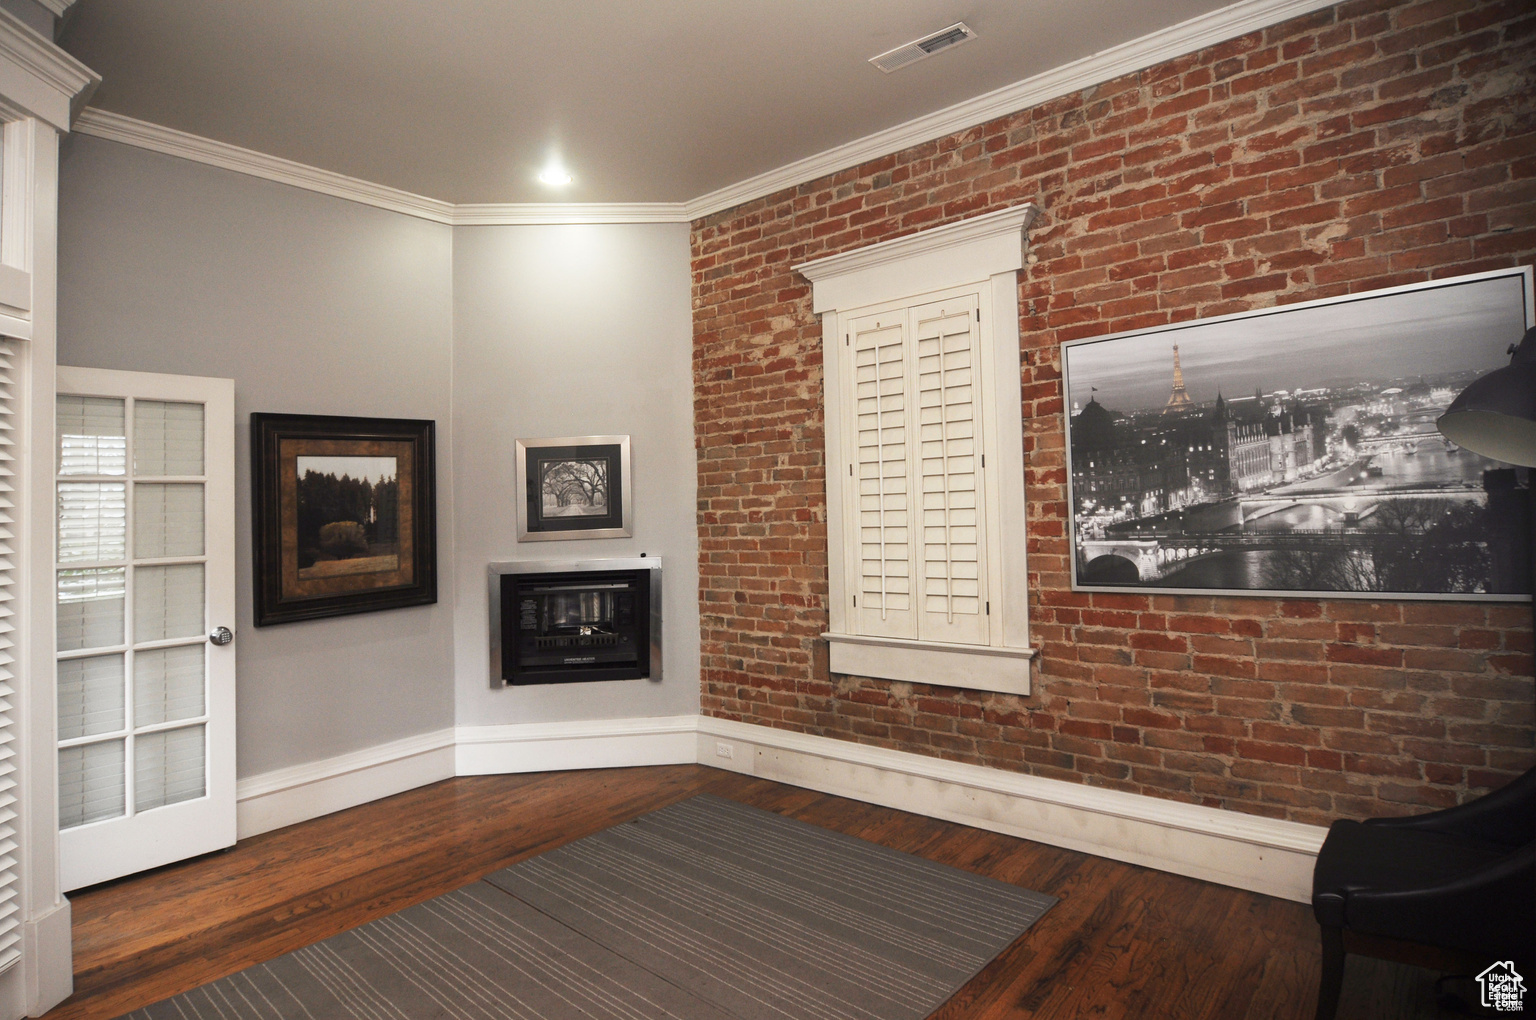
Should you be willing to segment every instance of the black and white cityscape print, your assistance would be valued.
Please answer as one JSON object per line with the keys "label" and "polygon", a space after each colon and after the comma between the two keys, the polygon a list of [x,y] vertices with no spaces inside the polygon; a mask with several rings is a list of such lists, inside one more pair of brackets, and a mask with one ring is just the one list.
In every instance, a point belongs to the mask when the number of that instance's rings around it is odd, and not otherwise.
{"label": "black and white cityscape print", "polygon": [[1438,432],[1434,422],[1467,383],[1508,361],[1508,349],[1528,328],[1531,270],[1527,269],[1064,345],[1074,587],[1093,589],[1496,597],[1531,591],[1526,474],[1457,447]]}

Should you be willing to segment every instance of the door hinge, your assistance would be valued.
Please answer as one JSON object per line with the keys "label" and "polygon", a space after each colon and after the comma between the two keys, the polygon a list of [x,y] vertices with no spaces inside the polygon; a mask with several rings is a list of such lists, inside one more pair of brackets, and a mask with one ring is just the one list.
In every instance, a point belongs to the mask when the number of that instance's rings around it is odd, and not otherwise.
{"label": "door hinge", "polygon": [[985,456],[983,453],[980,458],[980,466],[985,469]]}
{"label": "door hinge", "polygon": [[857,607],[857,596],[853,596],[853,603],[854,607]]}
{"label": "door hinge", "polygon": [[981,320],[981,316],[979,308],[976,311],[976,321],[979,323]]}
{"label": "door hinge", "polygon": [[845,346],[850,345],[850,335],[845,333]]}
{"label": "door hinge", "polygon": [[990,616],[990,603],[988,600],[986,603],[986,615]]}

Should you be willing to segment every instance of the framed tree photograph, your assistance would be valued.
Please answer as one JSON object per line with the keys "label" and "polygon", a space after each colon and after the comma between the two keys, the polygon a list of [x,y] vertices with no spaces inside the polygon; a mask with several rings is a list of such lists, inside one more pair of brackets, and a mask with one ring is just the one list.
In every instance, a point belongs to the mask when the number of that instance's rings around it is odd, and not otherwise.
{"label": "framed tree photograph", "polygon": [[1509,466],[1462,448],[1438,431],[1435,421],[1474,378],[1509,363],[1509,349],[1536,320],[1532,267],[1523,266],[1067,342],[1063,344],[1073,589],[1087,591],[1511,600],[1530,598],[1528,480]]}
{"label": "framed tree photograph", "polygon": [[536,541],[631,537],[631,503],[630,441],[628,436],[587,436],[516,441],[516,467],[519,541]]}
{"label": "framed tree photograph", "polygon": [[259,626],[432,603],[437,601],[435,526],[435,422],[419,420],[257,413],[251,414],[255,624]]}

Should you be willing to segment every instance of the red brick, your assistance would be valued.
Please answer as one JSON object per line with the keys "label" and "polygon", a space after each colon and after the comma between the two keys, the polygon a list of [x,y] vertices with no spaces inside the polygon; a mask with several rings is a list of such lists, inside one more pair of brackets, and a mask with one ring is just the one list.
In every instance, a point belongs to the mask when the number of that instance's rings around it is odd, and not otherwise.
{"label": "red brick", "polygon": [[1401,649],[1383,648],[1373,648],[1334,643],[1325,647],[1325,658],[1331,662],[1352,663],[1385,666],[1402,666],[1404,653]]}
{"label": "red brick", "polygon": [[[1511,87],[1536,27],[1517,0],[1351,0],[1132,75],[695,221],[692,242],[703,712],[713,715],[1314,824],[1336,815],[1399,814],[1467,799],[1536,763],[1528,605],[1150,595],[1071,592],[1059,343],[1066,340],[1536,261],[1536,158],[1529,155],[1536,96]],[[1027,489],[1033,639],[1042,646],[1028,698],[828,675],[822,632],[827,628],[820,325],[793,264],[1026,200],[1046,208],[1029,241],[1039,260],[1020,280]]]}

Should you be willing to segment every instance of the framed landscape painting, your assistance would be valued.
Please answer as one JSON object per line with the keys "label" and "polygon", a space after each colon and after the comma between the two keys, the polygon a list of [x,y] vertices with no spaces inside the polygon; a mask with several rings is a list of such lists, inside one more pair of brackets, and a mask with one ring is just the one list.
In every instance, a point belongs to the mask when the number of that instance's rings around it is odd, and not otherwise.
{"label": "framed landscape painting", "polygon": [[251,415],[255,622],[258,626],[436,602],[435,502],[435,425],[433,421],[257,413]]}
{"label": "framed landscape painting", "polygon": [[631,504],[630,444],[628,435],[516,440],[516,468],[519,541],[537,541],[631,537]]}
{"label": "framed landscape painting", "polygon": [[1457,599],[1521,599],[1531,594],[1529,501],[1526,474],[1458,447],[1439,433],[1434,422],[1474,378],[1509,363],[1509,350],[1534,323],[1532,268],[1520,267],[1065,343],[1062,352],[1066,402],[1072,585],[1077,590]]}

